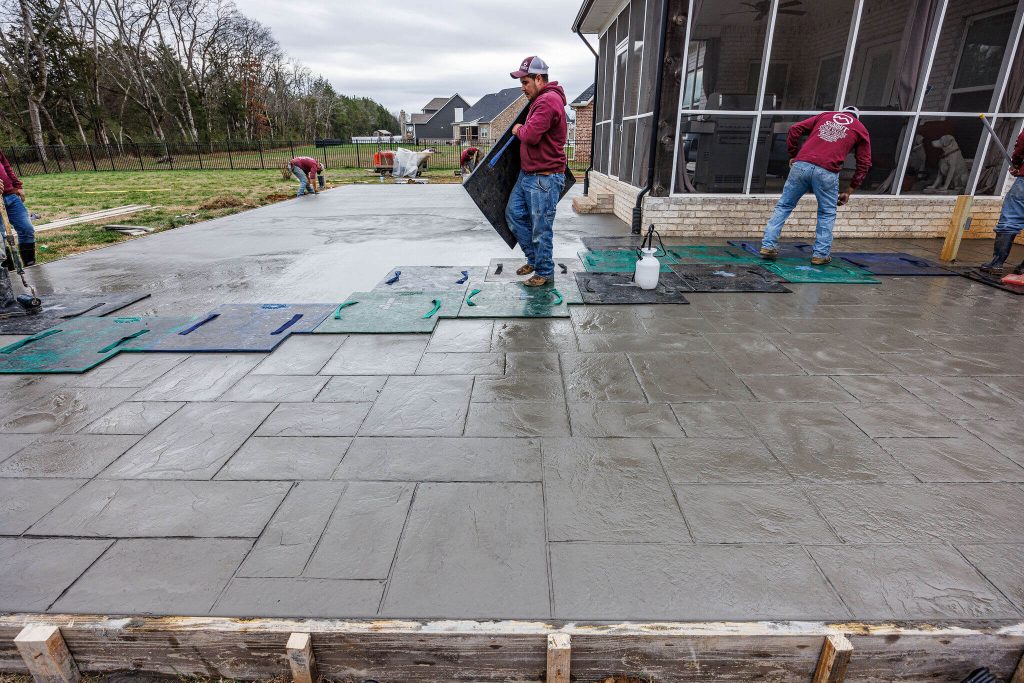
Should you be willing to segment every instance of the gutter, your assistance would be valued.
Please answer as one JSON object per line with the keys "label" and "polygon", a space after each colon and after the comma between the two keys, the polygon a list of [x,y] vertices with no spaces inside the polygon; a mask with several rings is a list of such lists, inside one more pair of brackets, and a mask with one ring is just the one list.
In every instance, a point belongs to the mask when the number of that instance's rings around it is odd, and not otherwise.
{"label": "gutter", "polygon": [[[596,130],[597,108],[598,102],[597,89],[599,70],[599,55],[579,30],[580,16],[574,25],[573,30],[581,39],[594,56],[595,60],[594,75],[594,87],[592,118],[590,161],[589,165],[585,172],[583,193],[586,197],[589,193],[589,175],[593,168],[596,145]],[[588,3],[583,7],[588,8],[590,3]]]}
{"label": "gutter", "polygon": [[[663,0],[663,10],[661,20],[661,35],[658,59],[658,66],[655,85],[655,97],[652,121],[651,142],[648,163],[648,177],[646,185],[637,196],[635,205],[632,212],[631,233],[637,235],[641,234],[642,226],[642,205],[644,197],[651,191],[654,181],[654,169],[656,152],[659,138],[658,131],[659,124],[665,63],[666,45],[670,0]],[[595,145],[592,140],[592,150]]]}

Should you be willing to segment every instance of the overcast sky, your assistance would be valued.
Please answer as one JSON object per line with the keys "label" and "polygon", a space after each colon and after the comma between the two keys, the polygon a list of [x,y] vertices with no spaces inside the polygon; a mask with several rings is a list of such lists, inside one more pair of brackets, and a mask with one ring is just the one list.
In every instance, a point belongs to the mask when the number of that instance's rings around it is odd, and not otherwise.
{"label": "overcast sky", "polygon": [[286,2],[282,0],[235,0],[241,12],[269,26],[284,49],[315,72],[328,78],[340,94],[371,97],[393,111],[418,112],[431,98],[459,93],[473,105],[482,95],[518,84],[508,77],[526,55],[537,54],[550,64],[552,80],[560,81],[570,102],[593,80],[594,57],[570,29],[582,0],[522,0],[498,3],[491,0],[447,0],[387,2],[376,0],[352,0],[308,2]]}

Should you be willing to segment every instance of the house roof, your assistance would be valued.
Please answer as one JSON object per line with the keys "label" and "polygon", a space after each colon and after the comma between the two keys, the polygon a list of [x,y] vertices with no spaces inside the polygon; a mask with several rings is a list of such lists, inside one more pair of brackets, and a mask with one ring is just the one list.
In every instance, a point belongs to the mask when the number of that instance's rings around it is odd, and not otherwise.
{"label": "house roof", "polygon": [[450,97],[435,97],[423,107],[423,112],[426,113],[436,111],[444,107],[447,102],[452,98]]}
{"label": "house roof", "polygon": [[414,124],[423,124],[428,122],[432,117],[434,113],[413,113],[410,119],[410,123]]}
{"label": "house roof", "polygon": [[491,121],[519,99],[523,94],[521,88],[514,87],[501,90],[495,93],[487,94],[474,105],[464,112],[462,123],[486,123]]}
{"label": "house roof", "polygon": [[428,122],[453,99],[458,98],[464,102],[466,101],[457,93],[448,97],[437,97],[432,99],[424,108],[424,113],[412,113],[410,121],[413,125],[420,124],[424,124]]}
{"label": "house roof", "polygon": [[584,0],[573,24],[573,31],[588,34],[596,34],[622,9],[620,0]]}
{"label": "house roof", "polygon": [[593,101],[595,90],[595,85],[591,84],[588,88],[583,91],[577,98],[570,103],[570,106],[576,107],[580,107],[588,105]]}

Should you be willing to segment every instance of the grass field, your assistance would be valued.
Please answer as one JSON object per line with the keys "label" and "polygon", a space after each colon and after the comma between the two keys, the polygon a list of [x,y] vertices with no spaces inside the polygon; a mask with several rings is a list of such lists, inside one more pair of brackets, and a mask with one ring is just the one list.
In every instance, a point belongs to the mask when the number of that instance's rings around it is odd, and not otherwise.
{"label": "grass field", "polygon": [[[133,204],[149,204],[154,208],[137,213],[88,224],[82,224],[37,233],[37,262],[44,263],[69,255],[133,238],[102,229],[105,224],[134,225],[152,228],[157,232],[231,214],[295,197],[297,180],[284,180],[278,170],[253,171],[247,170],[171,171],[119,172],[82,172],[32,176],[23,179],[29,212],[40,216],[32,222],[37,225],[90,212]],[[364,169],[329,170],[326,179],[328,188],[357,183],[378,183],[379,179]],[[432,183],[461,181],[451,170],[429,171],[426,176]]]}

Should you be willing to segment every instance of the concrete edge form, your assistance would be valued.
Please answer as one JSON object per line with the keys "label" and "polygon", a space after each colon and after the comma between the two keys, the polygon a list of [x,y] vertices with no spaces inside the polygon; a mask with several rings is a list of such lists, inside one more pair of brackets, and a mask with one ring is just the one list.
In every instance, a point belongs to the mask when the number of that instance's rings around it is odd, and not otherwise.
{"label": "concrete edge form", "polygon": [[14,640],[28,624],[57,626],[79,670],[86,673],[134,671],[240,679],[267,679],[291,674],[287,644],[293,633],[309,634],[319,674],[328,678],[380,676],[389,680],[535,680],[547,678],[549,634],[565,634],[571,638],[571,667],[575,680],[602,680],[610,676],[637,676],[644,679],[759,680],[813,680],[822,650],[846,637],[852,651],[844,680],[955,680],[982,665],[1004,680],[1017,680],[1024,646],[1024,622],[1007,621],[923,623],[728,622],[595,624],[498,621],[307,620],[16,614],[0,616],[0,672],[28,672]]}

